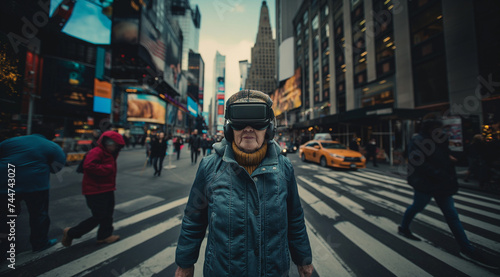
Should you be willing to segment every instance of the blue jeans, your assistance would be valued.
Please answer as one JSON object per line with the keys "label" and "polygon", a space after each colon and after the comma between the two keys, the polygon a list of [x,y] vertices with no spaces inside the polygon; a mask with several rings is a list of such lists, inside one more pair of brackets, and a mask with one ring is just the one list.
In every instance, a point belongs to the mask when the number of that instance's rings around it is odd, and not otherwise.
{"label": "blue jeans", "polygon": [[[451,195],[449,196],[435,196],[434,198],[437,204],[441,210],[451,231],[462,250],[473,250],[474,248],[470,243],[466,235],[463,227],[461,223],[457,212],[454,205],[454,201]],[[422,211],[431,200],[433,196],[426,194],[421,192],[415,191],[413,204],[407,208],[402,220],[401,227],[406,230],[409,230],[409,226],[416,214]]]}

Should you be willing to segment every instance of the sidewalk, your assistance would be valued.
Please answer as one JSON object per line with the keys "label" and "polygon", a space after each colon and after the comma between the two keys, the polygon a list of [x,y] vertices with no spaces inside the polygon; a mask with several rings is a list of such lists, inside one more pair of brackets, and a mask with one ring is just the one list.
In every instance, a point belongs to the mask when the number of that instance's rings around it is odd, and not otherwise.
{"label": "sidewalk", "polygon": [[[500,195],[500,185],[496,184],[487,184],[481,188],[478,181],[474,179],[470,179],[467,183],[464,179],[468,168],[466,167],[461,167],[457,166],[456,170],[458,178],[459,188],[465,188],[475,190],[496,195]],[[393,177],[397,177],[405,179],[407,178],[407,169],[406,164],[392,166],[388,163],[382,162],[377,163],[378,167],[374,167],[371,161],[367,163],[366,168],[368,170],[376,172],[383,172]]]}

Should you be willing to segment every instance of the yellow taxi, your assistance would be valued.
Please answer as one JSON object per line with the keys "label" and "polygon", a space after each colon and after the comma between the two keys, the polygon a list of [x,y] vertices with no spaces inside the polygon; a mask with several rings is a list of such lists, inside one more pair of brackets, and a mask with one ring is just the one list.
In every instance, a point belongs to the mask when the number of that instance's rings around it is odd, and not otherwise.
{"label": "yellow taxi", "polygon": [[359,152],[347,149],[346,146],[337,141],[316,140],[312,140],[307,142],[299,147],[299,156],[303,162],[308,161],[318,163],[324,167],[349,168],[351,169],[364,168],[366,167],[366,158]]}

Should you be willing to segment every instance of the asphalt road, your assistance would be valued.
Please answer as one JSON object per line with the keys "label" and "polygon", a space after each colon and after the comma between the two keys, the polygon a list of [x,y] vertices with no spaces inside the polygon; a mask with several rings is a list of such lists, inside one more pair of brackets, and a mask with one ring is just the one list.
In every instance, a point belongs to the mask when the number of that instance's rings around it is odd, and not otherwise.
{"label": "asphalt road", "polygon": [[[312,249],[316,276],[500,276],[500,271],[485,269],[459,257],[458,248],[437,206],[432,202],[423,213],[418,215],[412,225],[413,233],[422,238],[422,242],[412,242],[398,235],[396,231],[406,207],[411,203],[412,191],[403,179],[381,169],[370,168],[354,171],[338,170],[300,161],[297,154],[288,154],[294,166]],[[0,274],[7,276],[173,276],[176,267],[174,263],[175,251],[184,206],[199,163],[191,164],[188,150],[184,148],[180,160],[172,160],[173,169],[164,169],[160,177],[153,176],[153,168],[145,166],[145,149],[123,150],[118,159],[118,173],[114,221],[115,233],[121,235],[121,240],[111,245],[96,245],[95,230],[82,238],[73,242],[73,246],[65,248],[59,243],[50,249],[37,253],[30,252],[27,209],[19,216],[16,228],[16,270],[9,269],[6,262],[1,264]],[[500,254],[500,200],[498,196],[474,190],[462,189],[455,199],[457,209],[470,240],[492,259]],[[49,237],[61,239],[63,227],[73,226],[90,215],[81,192],[81,175],[74,171],[77,166],[70,166],[51,179],[50,209],[51,223]],[[195,276],[201,276],[204,247],[202,246]],[[289,275],[297,276],[294,265]],[[163,165],[170,165],[167,157]]]}

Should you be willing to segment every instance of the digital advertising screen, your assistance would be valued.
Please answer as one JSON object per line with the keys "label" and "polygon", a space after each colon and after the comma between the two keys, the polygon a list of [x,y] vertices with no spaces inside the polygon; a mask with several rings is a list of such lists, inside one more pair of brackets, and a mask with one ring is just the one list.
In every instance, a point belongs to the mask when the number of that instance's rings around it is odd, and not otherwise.
{"label": "digital advertising screen", "polygon": [[[111,36],[111,7],[105,7],[91,1],[72,1],[54,0],[50,0],[50,10],[49,14],[52,20],[56,23],[63,33],[67,34],[76,38],[95,44],[110,44]],[[112,5],[108,0],[106,5]]]}
{"label": "digital advertising screen", "polygon": [[87,113],[92,111],[94,94],[94,80],[95,72],[94,68],[75,62],[55,58],[45,57],[43,65],[44,72],[50,72],[50,74],[43,74],[42,85],[42,92],[47,104],[47,112],[51,114],[68,114],[72,115],[77,114]]}
{"label": "digital advertising screen", "polygon": [[188,95],[187,100],[187,102],[188,110],[191,115],[196,116],[198,115],[198,106],[196,102],[190,97]]}
{"label": "digital advertising screen", "polygon": [[143,94],[128,94],[127,101],[127,121],[134,121],[147,122],[152,123],[165,124],[166,107],[166,103],[158,97],[153,95]]}
{"label": "digital advertising screen", "polygon": [[286,81],[283,87],[278,88],[272,96],[273,104],[273,109],[276,116],[280,115],[282,113],[299,107],[302,105],[301,98],[301,72],[300,68],[297,68],[294,75]]}
{"label": "digital advertising screen", "polygon": [[170,25],[166,23],[163,33],[163,40],[165,43],[166,50],[165,59],[165,64],[163,72],[163,78],[169,85],[178,89],[181,72],[181,64],[182,46],[181,42],[178,37],[178,34],[176,34]]}
{"label": "digital advertising screen", "polygon": [[154,26],[148,18],[144,12],[141,17],[140,32],[140,37],[139,44],[143,47],[139,47],[139,56],[143,59],[159,73],[162,73],[165,66],[166,50],[166,45],[163,39],[161,34]]}

